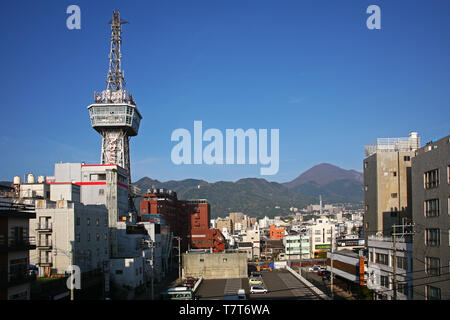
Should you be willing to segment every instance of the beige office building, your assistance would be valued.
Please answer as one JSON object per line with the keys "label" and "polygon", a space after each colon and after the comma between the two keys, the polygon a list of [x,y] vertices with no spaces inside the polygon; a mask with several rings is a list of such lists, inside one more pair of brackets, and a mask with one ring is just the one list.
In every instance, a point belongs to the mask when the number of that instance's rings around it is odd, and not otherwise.
{"label": "beige office building", "polygon": [[364,172],[364,238],[366,244],[370,235],[381,235],[390,236],[393,224],[400,224],[408,221],[412,218],[411,205],[411,160],[415,155],[416,150],[420,147],[420,139],[417,132],[411,132],[408,138],[380,138],[374,143],[365,147]]}

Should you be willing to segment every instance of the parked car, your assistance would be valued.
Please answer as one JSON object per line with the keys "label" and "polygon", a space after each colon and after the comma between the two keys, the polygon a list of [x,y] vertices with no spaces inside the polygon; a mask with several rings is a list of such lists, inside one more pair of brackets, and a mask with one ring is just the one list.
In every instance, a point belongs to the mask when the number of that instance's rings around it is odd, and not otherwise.
{"label": "parked car", "polygon": [[313,272],[318,272],[319,270],[319,266],[315,265],[311,267],[308,269],[308,271]]}
{"label": "parked car", "polygon": [[183,283],[183,287],[184,286],[188,288],[193,288],[197,280],[198,279],[192,278],[186,278]]}
{"label": "parked car", "polygon": [[325,271],[323,275],[322,276],[322,280],[330,280],[331,278],[331,273],[329,271]]}
{"label": "parked car", "polygon": [[330,272],[325,269],[320,268],[318,272],[318,275],[321,276],[326,275],[324,274],[328,273]]}
{"label": "parked car", "polygon": [[252,285],[250,289],[250,293],[254,294],[257,293],[262,293],[266,294],[268,292],[267,288],[264,287],[259,285]]}
{"label": "parked car", "polygon": [[252,285],[259,285],[263,283],[262,280],[262,278],[260,277],[253,277],[249,279],[249,284]]}

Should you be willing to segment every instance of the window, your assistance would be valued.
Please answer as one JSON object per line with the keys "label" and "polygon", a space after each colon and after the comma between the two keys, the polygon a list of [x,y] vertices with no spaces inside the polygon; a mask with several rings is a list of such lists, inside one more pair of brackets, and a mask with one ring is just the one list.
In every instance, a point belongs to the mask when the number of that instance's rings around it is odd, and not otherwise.
{"label": "window", "polygon": [[364,168],[368,168],[368,162],[364,162]]}
{"label": "window", "polygon": [[90,241],[90,233],[88,233],[87,236],[87,241]]}
{"label": "window", "polygon": [[386,254],[376,253],[376,263],[382,264],[384,265],[388,265],[388,254]]}
{"label": "window", "polygon": [[370,252],[369,255],[370,256],[369,260],[370,262],[374,262],[373,256],[373,252]]}
{"label": "window", "polygon": [[440,214],[440,212],[439,199],[429,199],[431,200],[426,200],[424,203],[424,211],[426,217],[432,217],[439,216]]}
{"label": "window", "polygon": [[96,222],[96,226],[99,226],[100,225],[100,221],[97,217]]}
{"label": "window", "polygon": [[439,276],[440,274],[440,259],[438,258],[430,257],[426,257],[425,260],[425,272],[429,275],[435,276]]}
{"label": "window", "polygon": [[397,193],[391,193],[391,198],[397,198]]}
{"label": "window", "polygon": [[90,218],[86,218],[88,219],[86,220],[87,222],[88,227],[90,224]]}
{"label": "window", "polygon": [[399,292],[405,295],[408,295],[409,288],[407,283],[398,283],[397,288],[398,288],[398,292]]}
{"label": "window", "polygon": [[96,240],[99,241],[100,239],[100,235],[98,232],[96,235]]}
{"label": "window", "polygon": [[440,244],[440,229],[426,229],[425,238],[425,244],[428,246],[439,246]]}
{"label": "window", "polygon": [[366,192],[367,190],[368,192],[368,186],[367,185],[364,187]]}
{"label": "window", "polygon": [[106,179],[106,174],[90,174],[90,181],[105,181]]}
{"label": "window", "polygon": [[389,277],[387,276],[380,275],[380,285],[385,287],[388,288],[389,288]]}
{"label": "window", "polygon": [[321,230],[315,230],[315,235],[321,235]]}
{"label": "window", "polygon": [[439,169],[433,169],[435,170],[428,171],[424,173],[424,185],[425,189],[434,188],[438,186],[439,184]]}
{"label": "window", "polygon": [[441,300],[441,289],[439,288],[427,285],[425,288],[425,292],[427,300]]}
{"label": "window", "polygon": [[80,225],[80,217],[77,217],[76,220],[76,225]]}
{"label": "window", "polygon": [[76,234],[75,238],[76,242],[80,242],[80,234]]}
{"label": "window", "polygon": [[393,177],[396,177],[397,176],[397,172],[395,171],[393,171],[392,174]]}
{"label": "window", "polygon": [[410,156],[404,156],[404,161],[410,161],[411,160]]}
{"label": "window", "polygon": [[401,269],[406,270],[408,269],[408,262],[406,257],[397,257],[399,256],[396,257],[397,263],[397,267]]}

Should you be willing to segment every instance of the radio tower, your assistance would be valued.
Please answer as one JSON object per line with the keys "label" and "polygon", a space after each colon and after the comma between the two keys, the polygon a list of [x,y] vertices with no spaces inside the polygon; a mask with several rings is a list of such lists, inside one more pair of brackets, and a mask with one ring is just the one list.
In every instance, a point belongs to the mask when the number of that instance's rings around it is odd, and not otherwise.
{"label": "radio tower", "polygon": [[124,72],[121,68],[121,62],[122,24],[129,23],[120,19],[120,11],[113,11],[113,18],[109,23],[111,26],[111,45],[109,57],[109,68],[106,81],[106,89],[99,93],[94,92],[94,104],[88,105],[92,127],[101,134],[102,138],[101,157],[101,164],[115,164],[127,170],[129,186],[131,187],[130,159],[129,144],[130,137],[138,135],[140,121],[142,118],[130,93],[125,90]]}

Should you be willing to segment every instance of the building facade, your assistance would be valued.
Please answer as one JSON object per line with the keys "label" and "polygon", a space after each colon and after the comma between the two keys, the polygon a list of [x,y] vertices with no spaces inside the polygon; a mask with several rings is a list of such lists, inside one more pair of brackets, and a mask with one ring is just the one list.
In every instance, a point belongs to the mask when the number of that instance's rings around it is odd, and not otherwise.
{"label": "building facade", "polygon": [[30,283],[34,278],[29,274],[30,254],[30,250],[35,249],[35,238],[30,236],[29,227],[29,220],[35,218],[35,213],[34,206],[26,205],[14,205],[10,202],[4,202],[0,200],[0,300],[30,300]]}
{"label": "building facade", "polygon": [[413,246],[410,237],[398,237],[395,242],[395,247],[393,237],[369,236],[367,245],[368,249],[368,254],[367,287],[375,291],[375,300],[411,300],[413,296],[413,279],[416,275],[413,276],[413,261],[412,257],[413,251]]}
{"label": "building facade", "polygon": [[379,234],[389,236],[392,230],[392,225],[401,223],[402,219],[412,219],[411,202],[411,160],[415,157],[415,152],[420,146],[420,139],[416,132],[411,132],[408,138],[379,138],[375,144],[365,146],[364,173],[364,205],[365,207],[363,232],[366,243],[369,235]]}
{"label": "building facade", "polygon": [[450,266],[450,240],[449,236],[450,228],[450,135],[437,141],[428,144],[417,151],[417,155],[412,160],[412,166],[413,220],[415,225],[414,248],[414,279],[414,299],[439,300],[450,300],[450,284],[449,280]]}

